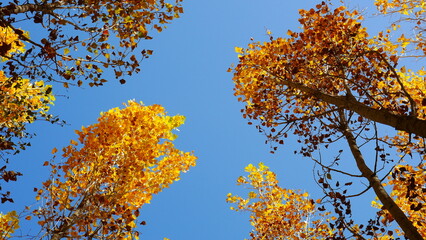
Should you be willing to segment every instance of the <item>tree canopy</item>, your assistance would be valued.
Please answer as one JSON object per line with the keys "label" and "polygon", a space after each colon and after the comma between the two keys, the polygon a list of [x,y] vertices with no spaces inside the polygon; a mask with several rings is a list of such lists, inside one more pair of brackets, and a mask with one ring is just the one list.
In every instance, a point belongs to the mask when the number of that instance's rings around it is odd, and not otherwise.
{"label": "tree canopy", "polygon": [[[338,186],[331,188],[329,174],[365,178],[369,183],[367,189],[372,188],[380,201],[384,210],[381,215],[391,216],[402,229],[404,235],[410,239],[424,239],[424,220],[418,217],[424,214],[425,200],[423,196],[426,189],[422,180],[424,171],[426,126],[425,112],[426,102],[425,68],[411,70],[400,64],[402,58],[417,58],[425,56],[426,50],[422,36],[424,26],[425,4],[420,2],[376,1],[379,11],[383,14],[402,14],[400,21],[411,26],[415,34],[409,38],[402,33],[398,38],[392,38],[390,33],[399,27],[394,24],[376,36],[369,36],[366,29],[362,24],[363,15],[356,10],[348,10],[345,6],[333,7],[324,2],[309,10],[300,10],[301,32],[288,31],[289,38],[275,38],[271,35],[269,43],[253,42],[245,49],[236,47],[240,62],[234,69],[235,94],[239,101],[246,103],[243,116],[258,123],[257,128],[266,135],[270,143],[284,144],[284,138],[290,135],[298,135],[301,148],[296,152],[313,159],[322,169],[323,175],[318,177],[318,182],[334,206],[338,218],[343,224],[334,225],[349,230],[354,237],[363,234],[378,236],[383,233],[371,233],[367,229],[354,231],[350,211],[345,213],[341,210],[350,208],[345,190],[341,194]],[[339,170],[339,157],[326,161],[319,158],[321,149],[326,149],[342,139],[346,141],[359,172]],[[391,195],[386,192],[383,181],[390,171],[394,172],[388,184],[395,186]],[[362,151],[361,146],[370,146],[375,153],[375,158],[371,161],[365,157],[366,153]],[[421,165],[409,160],[408,156],[415,153],[420,155]],[[397,130],[392,134],[388,134],[379,124],[390,126]],[[411,184],[403,183],[406,175],[410,176]],[[342,148],[338,147],[337,156],[341,154]],[[394,153],[400,153],[396,160]]]}
{"label": "tree canopy", "polygon": [[[174,147],[173,141],[177,136],[172,132],[184,122],[184,116],[167,116],[163,108],[158,105],[147,106],[130,100],[124,109],[115,108],[103,113],[96,124],[75,131],[79,139],[70,141],[70,145],[63,148],[63,161],[46,161],[44,165],[51,167],[51,177],[43,183],[42,188],[35,189],[40,206],[31,213],[39,219],[38,223],[42,229],[41,234],[35,237],[42,239],[54,239],[86,237],[90,239],[137,239],[139,234],[135,229],[140,212],[140,208],[145,204],[150,203],[152,196],[179,179],[181,173],[188,171],[191,166],[195,166],[196,157],[192,153],[180,151]],[[0,227],[3,239],[19,227],[16,213],[11,212],[0,216],[2,223]],[[56,155],[57,149],[53,149],[52,153]],[[31,220],[31,215],[27,215],[27,220]]]}
{"label": "tree canopy", "polygon": [[[2,66],[0,73],[0,90],[2,106],[0,124],[0,156],[7,162],[9,153],[18,153],[30,144],[26,139],[34,135],[26,131],[26,125],[40,119],[55,123],[60,119],[46,112],[55,100],[53,87],[58,87],[58,83],[67,89],[70,85],[81,86],[85,83],[91,86],[101,86],[108,80],[103,76],[110,71],[123,84],[127,81],[123,78],[139,72],[142,59],[147,58],[152,54],[152,50],[138,48],[142,40],[153,39],[149,34],[154,30],[160,32],[169,23],[183,12],[180,0],[170,3],[163,0],[143,1],[83,1],[79,0],[17,1],[0,4],[0,59]],[[1,180],[14,182],[21,173],[6,169],[8,165],[4,164],[0,168]],[[13,201],[8,192],[2,194],[1,202]],[[49,81],[52,85],[45,84]],[[141,53],[135,53],[136,49]]]}
{"label": "tree canopy", "polygon": [[[152,54],[152,50],[142,50],[139,55],[134,53],[142,40],[148,40],[152,38],[149,34],[154,29],[159,32],[172,20],[178,17],[183,11],[180,0],[170,3],[163,0],[141,1],[80,0],[52,0],[48,1],[16,1],[0,7],[0,27],[12,33],[15,37],[9,41],[3,42],[0,48],[0,55],[7,60],[2,69],[10,76],[24,76],[30,79],[43,79],[63,83],[66,88],[71,84],[81,86],[84,81],[91,86],[98,86],[108,81],[103,76],[106,69],[110,68],[115,72],[115,76],[121,83],[125,82],[124,76],[128,76],[140,71],[140,61]],[[27,22],[35,23],[37,27],[35,31],[24,28]],[[13,54],[9,54],[15,45],[21,47]],[[25,43],[25,52],[22,48]]]}
{"label": "tree canopy", "polygon": [[[283,148],[313,162],[313,171],[299,173],[304,176],[312,174],[321,196],[302,190],[286,188],[278,182],[279,172],[275,173],[263,163],[248,165],[245,169],[248,175],[237,178],[237,184],[248,189],[247,195],[228,193],[226,200],[234,211],[248,213],[251,228],[250,239],[372,239],[384,240],[403,239],[417,240],[426,238],[426,144],[426,72],[424,65],[426,46],[424,38],[426,5],[424,1],[390,0],[375,0],[377,18],[386,18],[390,24],[375,34],[367,28],[365,12],[347,6],[341,1],[326,0],[309,9],[300,9],[299,30],[287,30],[287,37],[278,37],[267,30],[267,42],[251,40],[247,47],[236,47],[239,63],[228,70],[233,73],[234,94],[243,105],[242,115],[264,135],[273,153]],[[32,135],[26,127],[38,120],[55,123],[60,120],[49,111],[55,101],[57,88],[101,86],[115,77],[123,85],[128,77],[141,71],[141,62],[154,52],[141,44],[183,13],[182,0],[113,1],[109,0],[17,0],[0,4],[0,150],[0,157],[7,162],[0,167],[0,179],[6,182],[17,180],[21,173],[6,168],[10,154],[17,154],[31,145],[28,140]],[[142,232],[136,227],[146,224],[142,210],[159,193],[176,181],[196,163],[194,153],[180,150],[175,146],[176,133],[185,120],[182,115],[169,116],[161,105],[147,105],[130,99],[123,107],[102,112],[96,123],[82,127],[64,148],[51,150],[53,157],[41,161],[50,174],[46,180],[33,188],[37,203],[20,212],[18,209],[0,213],[0,239],[24,238],[37,239],[140,239]],[[353,202],[366,193],[371,193],[371,219],[364,221],[357,218]],[[216,184],[226,175],[222,170],[233,164],[221,163],[218,169],[209,168]],[[200,136],[213,143],[210,128],[216,131],[219,127],[203,122]],[[13,204],[10,192],[0,192],[1,203]],[[165,100],[168,86],[162,86],[160,96]],[[23,232],[27,224],[33,224],[35,231]],[[201,202],[202,209],[208,209],[211,202]],[[203,213],[202,220],[209,218],[208,212]],[[204,185],[199,188],[210,190],[210,186]],[[209,106],[202,106],[203,111],[210,110]]]}

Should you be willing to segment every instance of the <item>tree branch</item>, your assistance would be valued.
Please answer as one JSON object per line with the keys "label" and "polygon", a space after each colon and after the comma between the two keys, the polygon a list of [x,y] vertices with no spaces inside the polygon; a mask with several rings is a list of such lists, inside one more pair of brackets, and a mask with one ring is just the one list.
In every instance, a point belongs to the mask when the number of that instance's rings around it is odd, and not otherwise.
{"label": "tree branch", "polygon": [[33,4],[29,3],[20,5],[16,5],[16,4],[10,2],[8,6],[0,7],[0,18],[7,16],[19,14],[30,12],[36,12],[49,13],[56,9],[62,9],[66,4],[63,0],[59,0],[51,3],[46,3],[46,2],[39,4]]}
{"label": "tree branch", "polygon": [[346,138],[351,151],[354,158],[358,167],[362,174],[369,182],[377,196],[382,203],[385,209],[389,211],[392,216],[404,232],[407,238],[411,240],[423,240],[423,238],[420,234],[417,229],[404,213],[397,205],[389,195],[384,188],[379,178],[366,164],[362,154],[357,145],[356,140],[348,126],[348,124],[344,118],[342,111],[341,116],[340,123],[342,124],[341,129],[342,133]]}
{"label": "tree branch", "polygon": [[426,120],[419,119],[415,117],[411,116],[398,115],[391,113],[385,109],[376,109],[361,103],[357,101],[355,97],[351,96],[335,96],[324,93],[316,89],[311,88],[299,83],[297,83],[276,75],[267,70],[263,69],[280,81],[283,85],[300,90],[307,95],[310,95],[318,99],[341,108],[358,113],[360,115],[375,122],[381,123],[395,128],[395,129],[415,134],[421,137],[426,137]]}
{"label": "tree branch", "polygon": [[50,10],[52,6],[51,5],[53,4],[28,4],[18,5],[10,3],[9,5],[0,8],[0,17],[8,16],[18,14],[29,12],[45,12]]}

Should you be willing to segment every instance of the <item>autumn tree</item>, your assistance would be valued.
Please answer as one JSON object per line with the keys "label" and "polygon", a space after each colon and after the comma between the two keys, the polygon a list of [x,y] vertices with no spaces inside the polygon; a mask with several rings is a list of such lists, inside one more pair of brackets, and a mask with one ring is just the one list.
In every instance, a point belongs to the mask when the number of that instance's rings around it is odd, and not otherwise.
{"label": "autumn tree", "polygon": [[[43,183],[43,187],[35,190],[38,194],[36,198],[40,201],[41,206],[32,212],[39,220],[38,222],[42,229],[39,239],[75,239],[79,238],[92,239],[138,239],[139,233],[134,230],[142,206],[151,201],[152,196],[179,179],[181,173],[188,171],[190,167],[195,165],[196,158],[192,153],[180,151],[174,147],[173,142],[177,137],[172,131],[184,123],[184,116],[167,116],[163,108],[159,105],[146,106],[130,100],[124,109],[115,108],[101,114],[97,123],[76,131],[78,136],[77,140],[72,140],[69,146],[63,148],[62,161],[46,161],[44,165],[52,167],[51,178]],[[13,232],[13,226],[6,217],[2,229],[8,228]]]}
{"label": "autumn tree", "polygon": [[272,239],[324,239],[331,235],[333,230],[327,223],[329,213],[320,213],[316,208],[315,200],[309,199],[308,193],[294,190],[281,188],[278,184],[275,173],[262,163],[257,167],[250,164],[244,170],[249,173],[247,177],[239,177],[237,181],[237,185],[243,185],[250,189],[247,198],[245,198],[229,193],[227,197],[227,202],[237,205],[230,208],[236,211],[248,211],[250,214],[250,221],[254,229],[250,234],[252,239],[263,239],[267,240]]}
{"label": "autumn tree", "polygon": [[[28,79],[26,84],[41,86],[43,82],[60,82],[66,87],[73,85],[81,86],[84,81],[91,86],[98,86],[107,81],[103,76],[108,68],[114,72],[116,78],[120,78],[121,83],[125,82],[124,77],[139,72],[139,64],[142,59],[148,57],[153,50],[142,50],[141,54],[135,54],[141,41],[153,38],[149,34],[151,30],[160,31],[173,19],[178,17],[183,11],[179,0],[172,3],[167,3],[163,0],[145,1],[89,1],[60,0],[42,1],[17,0],[4,5],[0,2],[0,59],[2,63],[2,78],[7,78],[10,83],[3,83],[4,88],[9,88],[9,85],[20,86],[22,79]],[[1,97],[6,99],[15,92],[2,92]],[[46,86],[44,95],[51,96],[51,86]],[[25,104],[21,105],[17,109],[25,108]],[[12,113],[11,116],[16,116],[20,113]]]}
{"label": "autumn tree", "polygon": [[[50,85],[46,85],[42,80],[32,81],[23,78],[19,76],[11,77],[6,76],[4,72],[0,70],[0,99],[1,103],[0,116],[0,156],[4,162],[8,162],[8,154],[16,154],[30,145],[24,139],[31,136],[26,130],[26,125],[33,122],[37,119],[42,119],[54,122],[58,120],[48,113],[49,107],[55,99],[52,93],[52,89]],[[4,53],[5,58],[17,53],[25,51],[23,42],[19,40],[19,36],[11,29],[7,27],[1,27],[0,38],[0,43],[11,46]],[[12,170],[8,170],[6,164],[2,164],[0,168],[0,179],[6,182],[12,181],[16,181],[21,174]],[[8,201],[13,201],[10,196],[10,192],[1,192],[1,203]],[[0,56],[0,61],[7,59]]]}
{"label": "autumn tree", "polygon": [[[17,0],[0,4],[0,59],[1,63],[0,78],[0,99],[2,106],[0,110],[0,156],[7,163],[9,153],[17,153],[31,144],[24,139],[32,136],[26,129],[26,125],[40,119],[55,123],[59,119],[47,113],[55,98],[51,89],[61,85],[66,88],[72,85],[102,86],[107,80],[104,74],[113,73],[120,83],[125,84],[125,77],[140,72],[140,62],[152,54],[152,50],[140,48],[141,41],[152,39],[152,31],[161,32],[168,23],[183,12],[180,0],[169,1],[159,0],[146,1],[50,0],[44,1]],[[182,116],[168,117],[160,106],[144,106],[130,101],[124,110],[115,109],[102,115],[98,124],[84,129],[79,134],[83,147],[71,145],[62,156],[69,159],[65,164],[45,163],[52,166],[52,179],[44,183],[44,190],[40,188],[39,197],[49,205],[38,210],[35,214],[44,220],[39,222],[50,239],[81,235],[113,239],[132,236],[137,233],[132,230],[140,207],[150,201],[151,196],[178,179],[181,172],[195,164],[195,157],[174,148],[172,142],[176,136],[171,131],[184,122]],[[19,227],[16,211],[0,215],[0,238],[7,238]],[[21,173],[9,170],[6,164],[0,168],[0,180],[15,181]],[[9,192],[1,193],[1,202],[13,201]],[[94,145],[94,139],[104,145]],[[100,141],[99,134],[105,134]],[[104,165],[108,160],[111,165]],[[108,173],[116,175],[103,176]]]}
{"label": "autumn tree", "polygon": [[151,39],[150,32],[154,29],[159,32],[173,19],[178,17],[183,11],[180,0],[168,3],[164,0],[141,1],[133,0],[120,1],[108,0],[50,0],[46,1],[16,0],[0,7],[0,27],[5,28],[17,35],[19,40],[26,44],[26,50],[13,54],[7,54],[13,43],[1,43],[0,48],[0,56],[7,59],[3,69],[10,76],[23,76],[30,79],[43,79],[49,81],[62,82],[66,88],[69,84],[82,85],[85,80],[90,86],[98,86],[107,81],[104,77],[105,70],[109,68],[115,72],[115,77],[124,83],[124,76],[139,72],[139,64],[142,59],[147,57],[153,52],[149,50],[142,50],[141,54],[134,54],[136,50],[141,51],[138,47],[140,41]]}
{"label": "autumn tree", "polygon": [[[376,238],[392,239],[394,235],[403,235],[409,239],[424,239],[425,235],[424,213],[426,208],[424,196],[426,189],[424,178],[425,171],[426,99],[425,68],[418,67],[426,53],[424,36],[426,6],[423,1],[384,1],[376,0],[376,4],[380,14],[400,15],[399,21],[375,36],[370,36],[363,24],[363,16],[357,10],[348,10],[345,6],[331,7],[329,3],[324,2],[309,10],[300,10],[301,31],[288,31],[288,38],[274,38],[271,34],[269,42],[251,42],[247,49],[237,48],[240,62],[234,69],[235,94],[239,101],[246,103],[242,116],[257,123],[257,128],[264,133],[271,144],[284,144],[284,139],[290,135],[297,135],[301,148],[295,152],[312,159],[320,171],[316,180],[326,194],[325,203],[330,203],[337,220],[329,225],[339,231],[329,237],[336,239],[345,239],[352,236],[358,239]],[[353,221],[350,199],[372,189],[381,203],[374,204],[382,208],[378,213],[379,217],[366,224],[358,224]],[[349,177],[368,181],[365,190],[360,193],[349,193],[352,182]],[[348,164],[351,158],[342,156],[342,151],[348,151],[357,170],[341,168],[342,159]],[[320,152],[336,150],[335,157],[325,160]],[[396,222],[400,229],[392,230],[387,227],[392,220]],[[386,192],[385,184],[394,188],[391,193]],[[347,141],[346,149],[337,144],[341,141]],[[407,64],[412,64],[412,69],[407,68]]]}
{"label": "autumn tree", "polygon": [[[142,50],[138,47],[141,41],[151,39],[152,30],[161,32],[165,25],[182,13],[181,0],[177,0],[169,3],[163,0],[144,1],[52,0],[42,1],[18,0],[0,4],[0,100],[2,104],[0,124],[0,156],[7,163],[9,153],[17,153],[30,144],[24,139],[33,136],[26,131],[26,125],[37,120],[45,120],[56,123],[59,119],[47,114],[47,110],[54,100],[52,88],[60,84],[67,88],[71,85],[81,86],[85,83],[91,86],[100,86],[107,81],[104,76],[110,70],[121,83],[125,83],[125,77],[140,72],[140,62],[152,54],[152,50]],[[1,164],[0,169],[0,179],[14,182],[21,173],[6,169],[8,164]],[[2,194],[1,202],[12,201],[8,192]],[[50,81],[52,85],[44,84]]]}

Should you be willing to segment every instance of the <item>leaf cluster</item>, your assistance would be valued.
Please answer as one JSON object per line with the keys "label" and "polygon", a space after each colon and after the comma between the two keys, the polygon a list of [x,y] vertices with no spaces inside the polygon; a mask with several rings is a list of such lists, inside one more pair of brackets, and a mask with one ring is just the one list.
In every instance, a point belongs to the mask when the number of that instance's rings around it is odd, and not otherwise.
{"label": "leaf cluster", "polygon": [[57,164],[46,162],[52,169],[52,178],[43,183],[43,189],[35,189],[38,194],[37,199],[44,202],[44,206],[33,212],[40,219],[39,223],[45,231],[54,239],[66,237],[88,236],[92,238],[115,239],[136,237],[140,234],[134,230],[140,207],[151,201],[152,196],[179,179],[181,172],[186,172],[190,167],[195,165],[195,157],[189,152],[183,152],[175,148],[172,141],[177,137],[171,132],[184,122],[184,116],[166,116],[163,108],[159,105],[145,106],[130,100],[124,109],[114,108],[102,114],[97,123],[77,131],[78,141],[71,140],[71,144],[63,149],[64,162]]}
{"label": "leaf cluster", "polygon": [[319,213],[316,209],[315,201],[309,198],[308,194],[295,190],[281,188],[278,184],[275,173],[262,163],[257,167],[251,164],[246,167],[244,171],[248,172],[248,177],[239,177],[236,184],[245,186],[250,189],[247,199],[230,193],[227,195],[227,202],[237,205],[230,209],[238,211],[246,211],[250,213],[250,222],[254,229],[250,234],[251,239],[325,239],[333,235],[333,229],[329,228],[327,223],[333,218],[328,218],[329,212]]}
{"label": "leaf cluster", "polygon": [[[31,79],[43,79],[62,83],[66,88],[71,84],[80,86],[85,82],[91,86],[99,86],[108,81],[104,77],[105,69],[110,68],[115,72],[115,77],[124,83],[123,75],[129,76],[140,71],[140,62],[143,58],[147,58],[152,54],[152,50],[144,50],[138,55],[133,53],[141,40],[148,40],[152,38],[149,34],[152,29],[161,32],[167,23],[181,14],[183,10],[180,4],[181,0],[177,0],[172,4],[162,0],[143,1],[129,0],[123,1],[101,0],[71,0],[31,1],[17,1],[0,7],[0,27],[12,32],[19,40],[27,45],[28,50],[12,54],[6,49],[11,47],[11,43],[2,44],[0,55],[8,60],[4,69],[9,76],[26,76]],[[18,26],[25,27],[24,22],[32,22],[39,27],[41,36],[19,30]]]}

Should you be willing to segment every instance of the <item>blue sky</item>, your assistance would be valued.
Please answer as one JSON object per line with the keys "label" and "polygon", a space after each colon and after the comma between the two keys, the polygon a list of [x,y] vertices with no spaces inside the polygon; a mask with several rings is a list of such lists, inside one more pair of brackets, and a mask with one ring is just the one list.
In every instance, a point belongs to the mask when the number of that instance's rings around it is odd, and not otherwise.
{"label": "blue sky", "polygon": [[[249,126],[239,113],[242,106],[233,95],[232,74],[226,71],[232,63],[238,63],[237,55],[234,51],[235,46],[245,47],[253,36],[254,40],[267,41],[266,31],[270,29],[275,36],[284,36],[288,29],[296,30],[298,26],[298,9],[313,7],[321,1],[248,0],[184,1],[184,13],[181,18],[174,21],[161,34],[154,34],[154,39],[143,43],[141,47],[154,50],[154,55],[142,64],[141,74],[128,79],[124,86],[113,79],[101,88],[74,88],[70,89],[56,88],[57,101],[51,110],[69,123],[63,127],[40,122],[28,127],[38,135],[31,140],[32,147],[12,160],[11,167],[24,173],[17,183],[9,184],[5,187],[13,191],[16,204],[0,204],[0,211],[17,210],[35,203],[33,189],[40,186],[42,181],[48,178],[48,168],[42,167],[43,162],[51,158],[50,150],[56,146],[59,150],[75,137],[74,130],[95,122],[100,112],[119,106],[131,98],[148,104],[162,104],[170,115],[180,114],[187,117],[186,123],[180,129],[176,143],[177,147],[185,151],[193,151],[198,158],[198,165],[182,176],[181,180],[153,198],[152,203],[142,208],[140,220],[145,220],[148,225],[139,227],[142,239],[157,240],[165,237],[175,240],[245,239],[249,237],[250,226],[248,215],[231,211],[225,200],[227,192],[242,193],[242,189],[234,184],[237,177],[245,174],[244,167],[248,164],[262,161],[277,173],[283,187],[300,189],[310,192],[314,198],[323,197],[312,179],[312,162],[293,154],[295,138],[289,138],[276,154],[272,155],[263,135],[259,134],[254,126]],[[351,7],[357,7],[373,13],[372,1],[347,1]],[[23,220],[24,232],[37,230],[36,223]],[[375,28],[374,19],[366,19],[367,27]],[[367,197],[361,204],[367,208],[372,199]],[[363,213],[356,217],[362,218],[368,216]]]}

